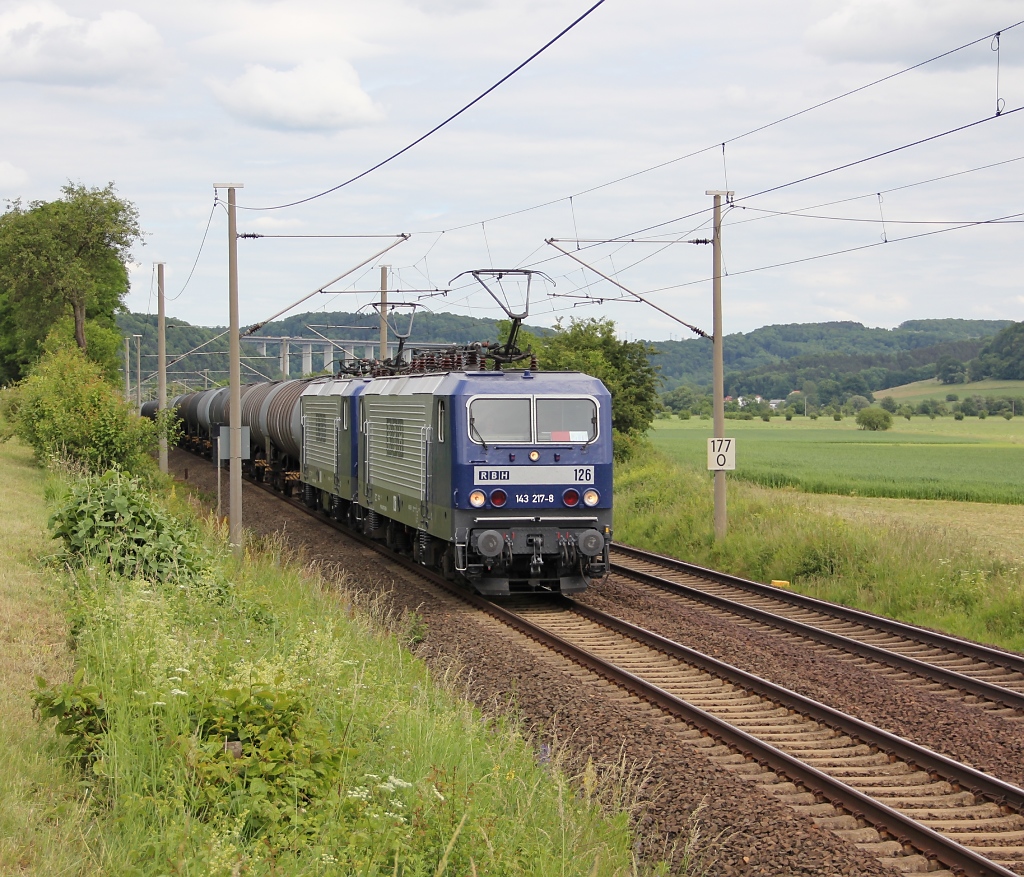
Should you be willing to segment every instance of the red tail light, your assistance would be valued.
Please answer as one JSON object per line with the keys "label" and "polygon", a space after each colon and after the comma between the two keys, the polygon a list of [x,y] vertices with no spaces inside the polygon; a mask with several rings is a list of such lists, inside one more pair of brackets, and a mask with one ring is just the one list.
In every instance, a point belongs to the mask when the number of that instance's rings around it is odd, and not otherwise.
{"label": "red tail light", "polygon": [[575,488],[569,488],[563,492],[563,501],[566,506],[571,507],[577,506],[580,500],[580,494]]}

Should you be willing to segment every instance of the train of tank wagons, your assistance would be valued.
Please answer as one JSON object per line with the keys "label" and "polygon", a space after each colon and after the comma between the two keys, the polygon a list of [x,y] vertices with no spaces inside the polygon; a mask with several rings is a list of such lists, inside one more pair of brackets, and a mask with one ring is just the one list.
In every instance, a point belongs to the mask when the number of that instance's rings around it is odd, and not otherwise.
{"label": "train of tank wagons", "polygon": [[[280,491],[415,560],[488,596],[541,592],[574,593],[607,574],[612,530],[612,439],[610,394],[600,380],[582,373],[537,370],[536,359],[514,346],[521,317],[516,315],[506,344],[451,345],[442,350],[415,349],[404,356],[404,338],[395,357],[384,361],[351,360],[332,376],[254,383],[241,387],[241,424],[248,429],[249,447],[242,452],[245,475]],[[182,447],[212,457],[222,426],[229,425],[229,388],[221,387],[179,396],[168,404],[180,417]],[[150,402],[142,412],[154,417],[156,404]]]}

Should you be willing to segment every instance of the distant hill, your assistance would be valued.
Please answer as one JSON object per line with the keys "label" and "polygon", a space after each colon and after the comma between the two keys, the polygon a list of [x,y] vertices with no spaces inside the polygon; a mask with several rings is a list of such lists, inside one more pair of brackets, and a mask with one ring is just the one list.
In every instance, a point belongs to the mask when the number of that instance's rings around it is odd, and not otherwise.
{"label": "distant hill", "polygon": [[[869,392],[935,376],[934,364],[944,355],[965,363],[977,357],[987,343],[1013,320],[909,320],[894,329],[868,328],[854,321],[766,326],[750,332],[725,336],[726,393],[783,397],[806,381],[847,380]],[[254,336],[297,336],[315,338],[315,331],[334,339],[364,339],[371,344],[378,336],[378,321],[374,313],[316,312],[295,315],[273,322]],[[711,343],[704,339],[652,343],[658,354],[654,357],[667,391],[681,385],[709,388],[711,378]],[[498,320],[422,311],[415,316],[411,342],[468,342],[498,339]],[[170,368],[171,374],[195,385],[227,379],[227,334]],[[116,317],[121,333],[143,335],[143,368],[147,375],[156,369],[156,315],[123,314]],[[170,360],[223,332],[223,327],[195,327],[181,320],[168,318],[168,349]],[[243,344],[243,376],[256,380],[281,376],[276,351],[263,359],[254,344]],[[293,345],[290,374],[297,375],[301,372],[301,351]],[[546,335],[551,329],[527,327],[534,335]],[[316,369],[322,361],[319,352],[313,361]],[[401,331],[407,318],[399,317]]]}
{"label": "distant hill", "polygon": [[[940,319],[908,321],[893,329],[870,328],[854,321],[775,325],[725,336],[723,352],[729,393],[756,393],[777,398],[785,384],[792,390],[801,370],[817,370],[805,378],[815,380],[873,368],[893,373],[883,379],[905,383],[931,375],[901,375],[936,362],[944,354],[965,361],[977,356],[986,341],[1011,324],[1012,320],[980,320]],[[710,385],[712,369],[710,340],[691,339],[652,343],[659,354],[656,358],[666,390],[685,384],[704,388]]]}

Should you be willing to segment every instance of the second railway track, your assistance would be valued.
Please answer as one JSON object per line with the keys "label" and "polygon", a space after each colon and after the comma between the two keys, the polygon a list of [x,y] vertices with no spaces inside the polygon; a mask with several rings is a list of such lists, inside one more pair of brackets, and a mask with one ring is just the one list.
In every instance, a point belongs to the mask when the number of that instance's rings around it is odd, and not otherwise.
{"label": "second railway track", "polygon": [[1024,657],[931,631],[711,570],[628,546],[614,545],[611,572],[703,604],[711,611],[744,619],[745,623],[773,628],[868,661],[883,664],[925,681],[962,692],[968,699],[1011,720],[1024,720]]}

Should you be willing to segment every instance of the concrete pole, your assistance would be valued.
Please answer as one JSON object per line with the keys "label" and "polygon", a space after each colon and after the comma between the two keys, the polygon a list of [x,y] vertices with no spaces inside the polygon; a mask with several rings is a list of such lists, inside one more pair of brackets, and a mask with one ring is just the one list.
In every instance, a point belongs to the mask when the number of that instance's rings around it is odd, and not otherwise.
{"label": "concrete pole", "polygon": [[387,346],[387,322],[386,317],[387,297],[388,275],[388,266],[382,264],[381,269],[381,277],[380,320],[380,360],[383,361],[388,357]]}
{"label": "concrete pole", "polygon": [[[164,263],[157,263],[158,295],[158,413],[162,413],[167,407],[166,336],[164,269]],[[160,471],[165,475],[168,471],[168,450],[166,434],[161,433],[158,449]]]}
{"label": "concrete pole", "polygon": [[334,358],[333,349],[333,345],[325,345],[323,349],[323,369],[326,371],[333,372],[333,362]]}
{"label": "concrete pole", "polygon": [[242,507],[241,389],[240,370],[240,336],[238,290],[236,189],[242,188],[242,184],[224,184],[215,188],[227,188],[228,214],[229,325],[229,492],[229,541],[236,556],[240,558],[243,552]]}
{"label": "concrete pole", "polygon": [[142,335],[137,334],[133,336],[136,341],[136,404],[138,411],[137,413],[141,414],[142,400],[141,367],[141,347]]}
{"label": "concrete pole", "polygon": [[282,340],[280,351],[280,367],[283,379],[288,379],[290,368],[290,343],[286,340]]}
{"label": "concrete pole", "polygon": [[313,370],[312,363],[312,344],[305,344],[302,348],[302,372],[303,376],[312,374]]}
{"label": "concrete pole", "polygon": [[130,404],[131,398],[131,387],[130,366],[131,362],[130,355],[130,338],[125,335],[124,342],[124,358],[125,388],[125,402]]}
{"label": "concrete pole", "polygon": [[[713,274],[713,417],[714,435],[716,439],[724,438],[724,367],[723,344],[722,293],[721,210],[722,196],[731,197],[732,192],[718,191],[709,191],[705,194],[714,195]],[[727,511],[726,474],[724,470],[716,470],[714,477],[714,530],[717,541],[725,538],[727,532]]]}

